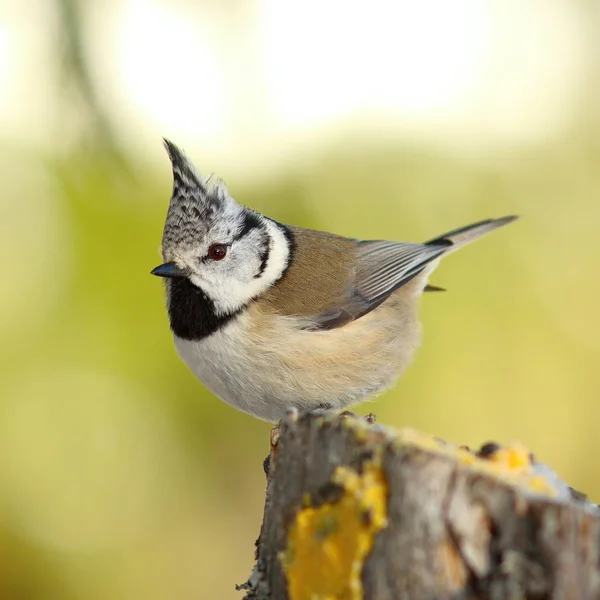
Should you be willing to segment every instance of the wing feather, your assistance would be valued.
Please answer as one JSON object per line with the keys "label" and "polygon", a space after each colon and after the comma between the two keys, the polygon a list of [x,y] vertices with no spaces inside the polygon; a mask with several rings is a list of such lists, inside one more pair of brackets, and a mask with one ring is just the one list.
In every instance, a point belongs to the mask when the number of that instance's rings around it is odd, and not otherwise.
{"label": "wing feather", "polygon": [[369,304],[377,303],[382,296],[386,296],[403,285],[411,279],[430,262],[438,257],[446,251],[451,242],[443,242],[427,245],[385,241],[365,241],[359,243],[358,263],[354,287]]}
{"label": "wing feather", "polygon": [[385,241],[362,241],[357,243],[357,268],[352,287],[349,291],[347,299],[342,306],[324,311],[315,317],[315,328],[320,329],[329,329],[339,327],[359,318],[377,307],[394,291],[406,283],[421,271],[430,262],[445,252],[452,243],[445,240],[427,245]]}
{"label": "wing feather", "polygon": [[[356,269],[354,278],[340,304],[315,315],[315,329],[325,329],[339,327],[361,317],[377,307],[392,293],[401,287],[422,271],[427,264],[444,254],[455,250],[473,241],[483,235],[515,220],[516,216],[508,216],[498,219],[489,219],[456,229],[422,244],[376,240],[356,242]],[[427,286],[424,290],[441,290],[433,286]]]}

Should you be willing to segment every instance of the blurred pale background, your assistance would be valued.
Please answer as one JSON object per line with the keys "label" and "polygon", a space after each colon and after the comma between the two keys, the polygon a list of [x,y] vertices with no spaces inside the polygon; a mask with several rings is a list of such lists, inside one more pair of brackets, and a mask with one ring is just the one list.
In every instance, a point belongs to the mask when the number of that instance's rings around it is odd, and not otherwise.
{"label": "blurred pale background", "polygon": [[593,0],[445,0],[352,2],[347,0],[0,0],[0,135],[2,290],[0,297],[0,598],[60,600],[240,598],[233,586],[248,577],[262,511],[264,484],[261,462],[268,449],[268,426],[229,408],[208,394],[177,359],[168,330],[161,282],[148,274],[159,260],[158,248],[172,182],[161,135],[184,147],[205,174],[219,173],[239,200],[280,220],[358,237],[419,241],[480,218],[518,213],[522,220],[447,259],[432,280],[450,291],[426,296],[422,304],[425,338],[416,362],[396,389],[358,411],[374,411],[384,424],[413,426],[460,443],[521,440],[576,487],[599,499],[600,401],[600,235],[600,2]]}

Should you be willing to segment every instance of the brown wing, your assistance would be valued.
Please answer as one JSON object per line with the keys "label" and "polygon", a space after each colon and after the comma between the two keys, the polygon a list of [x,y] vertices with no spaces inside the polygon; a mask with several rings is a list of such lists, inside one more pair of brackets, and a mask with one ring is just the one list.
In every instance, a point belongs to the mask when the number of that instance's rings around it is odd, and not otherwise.
{"label": "brown wing", "polygon": [[321,330],[340,327],[363,316],[377,307],[391,294],[416,276],[433,260],[511,221],[515,217],[508,217],[501,219],[484,221],[458,229],[422,244],[378,240],[372,241],[359,241],[322,232],[290,227],[294,242],[294,250],[292,262],[282,279],[265,294],[262,300],[271,304],[273,310],[280,314],[305,317],[311,322],[307,329]]}
{"label": "brown wing", "polygon": [[[423,244],[385,241],[368,241],[356,242],[357,246],[356,268],[353,280],[346,290],[344,301],[335,306],[315,315],[315,329],[325,329],[339,327],[368,313],[385,301],[390,295],[417,275],[432,261],[444,254],[455,250],[485,234],[513,221],[516,217],[511,216],[498,219],[490,219],[459,228],[431,240]],[[433,290],[441,289],[430,286]]]}
{"label": "brown wing", "polygon": [[364,241],[357,244],[357,257],[355,277],[347,289],[345,303],[315,315],[315,323],[318,329],[327,329],[341,326],[366,314],[378,306],[394,292],[422,271],[428,263],[443,254],[451,243],[447,241],[426,245],[384,241]]}

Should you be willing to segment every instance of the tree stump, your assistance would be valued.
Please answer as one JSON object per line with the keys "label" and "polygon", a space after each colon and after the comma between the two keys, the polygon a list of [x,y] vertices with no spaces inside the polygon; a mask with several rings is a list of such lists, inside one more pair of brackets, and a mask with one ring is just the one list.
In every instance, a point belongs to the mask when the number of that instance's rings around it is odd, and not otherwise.
{"label": "tree stump", "polygon": [[256,563],[248,582],[242,585],[248,600],[285,600],[574,599],[600,599],[600,509],[569,487],[550,469],[537,461],[521,446],[484,445],[477,453],[410,430],[395,431],[352,416],[341,416],[326,412],[301,414],[293,411],[273,430],[264,519],[257,545]]}

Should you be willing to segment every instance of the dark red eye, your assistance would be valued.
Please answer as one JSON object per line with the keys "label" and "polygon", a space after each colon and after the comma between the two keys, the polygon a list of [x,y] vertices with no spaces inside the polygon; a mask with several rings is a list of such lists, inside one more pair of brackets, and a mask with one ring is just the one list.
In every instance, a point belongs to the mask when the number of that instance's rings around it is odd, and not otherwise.
{"label": "dark red eye", "polygon": [[213,260],[221,260],[226,256],[227,252],[227,246],[223,244],[214,244],[209,247],[208,256]]}

